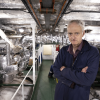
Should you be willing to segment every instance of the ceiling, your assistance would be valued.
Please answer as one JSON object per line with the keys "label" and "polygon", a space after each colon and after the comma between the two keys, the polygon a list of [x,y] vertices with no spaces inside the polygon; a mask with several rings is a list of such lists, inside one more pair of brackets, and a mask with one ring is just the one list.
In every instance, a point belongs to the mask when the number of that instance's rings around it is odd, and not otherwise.
{"label": "ceiling", "polygon": [[[22,35],[20,36],[27,35],[31,35],[32,31],[31,24],[34,19],[37,25],[37,31],[36,36],[46,35],[49,39],[52,36],[56,36],[56,38],[62,36],[64,36],[67,30],[66,27],[69,21],[73,19],[79,19],[84,21],[85,22],[85,26],[86,32],[85,39],[99,43],[100,41],[99,36],[100,38],[100,0],[0,0],[0,29],[2,29],[6,34],[8,36],[11,38],[11,36],[18,35]],[[24,29],[23,33],[19,31],[19,29]],[[37,38],[38,40],[38,37]]]}

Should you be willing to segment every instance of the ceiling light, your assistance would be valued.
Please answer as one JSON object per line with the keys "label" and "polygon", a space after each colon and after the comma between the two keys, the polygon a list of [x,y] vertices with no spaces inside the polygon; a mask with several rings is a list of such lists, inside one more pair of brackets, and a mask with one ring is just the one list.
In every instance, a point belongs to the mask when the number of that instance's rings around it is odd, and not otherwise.
{"label": "ceiling light", "polygon": [[19,30],[22,34],[24,31],[24,29],[19,29]]}

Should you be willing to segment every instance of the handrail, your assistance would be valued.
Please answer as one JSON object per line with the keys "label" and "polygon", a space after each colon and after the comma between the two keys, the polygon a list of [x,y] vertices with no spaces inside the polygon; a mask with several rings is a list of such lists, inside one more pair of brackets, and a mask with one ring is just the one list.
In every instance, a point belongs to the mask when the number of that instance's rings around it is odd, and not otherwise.
{"label": "handrail", "polygon": [[[24,85],[23,83],[24,83],[25,80],[26,78],[32,69],[34,65],[33,64],[29,71],[28,72],[24,78],[19,86],[13,95],[12,97],[11,100],[14,100],[15,97],[16,95],[17,94],[21,86],[22,86],[22,100],[24,100],[24,86],[26,86],[26,84]],[[41,57],[41,53],[39,53],[40,58]],[[35,85],[34,83],[33,85]],[[42,58],[41,58],[42,59]],[[41,64],[41,63],[40,63]],[[39,66],[39,65],[38,65]]]}
{"label": "handrail", "polygon": [[[26,78],[30,72],[32,68],[34,67],[32,66],[22,81],[20,85],[12,97],[11,100],[13,100],[22,85],[22,88],[23,88],[23,84]],[[24,97],[24,93],[23,93],[24,91],[22,91],[23,97]],[[22,89],[23,90],[23,89]],[[24,99],[23,100],[24,100]]]}

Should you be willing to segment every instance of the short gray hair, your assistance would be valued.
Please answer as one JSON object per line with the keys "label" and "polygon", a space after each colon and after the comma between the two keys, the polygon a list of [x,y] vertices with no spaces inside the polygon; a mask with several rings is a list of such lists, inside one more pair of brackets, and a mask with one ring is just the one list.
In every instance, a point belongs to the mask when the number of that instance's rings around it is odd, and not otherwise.
{"label": "short gray hair", "polygon": [[67,29],[68,27],[71,23],[75,23],[81,26],[83,32],[84,30],[85,24],[86,23],[80,20],[71,20],[70,22],[69,20],[69,24],[68,22]]}

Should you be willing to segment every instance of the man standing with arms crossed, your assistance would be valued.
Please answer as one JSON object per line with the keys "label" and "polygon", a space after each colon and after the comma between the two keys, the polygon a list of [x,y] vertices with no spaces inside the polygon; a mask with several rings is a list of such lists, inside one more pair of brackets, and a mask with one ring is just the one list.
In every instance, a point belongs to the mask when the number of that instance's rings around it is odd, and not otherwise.
{"label": "man standing with arms crossed", "polygon": [[73,20],[71,21],[70,21],[67,27],[67,31],[69,39],[69,40],[71,43],[71,45],[63,47],[60,51],[58,55],[54,64],[53,69],[55,77],[59,80],[56,86],[55,93],[55,99],[53,100],[89,100],[89,96],[91,84],[93,83],[96,77],[99,65],[99,53],[97,49],[89,44],[86,40],[82,40],[82,36],[83,37],[85,33],[84,28],[84,23],[82,21],[78,20]]}

